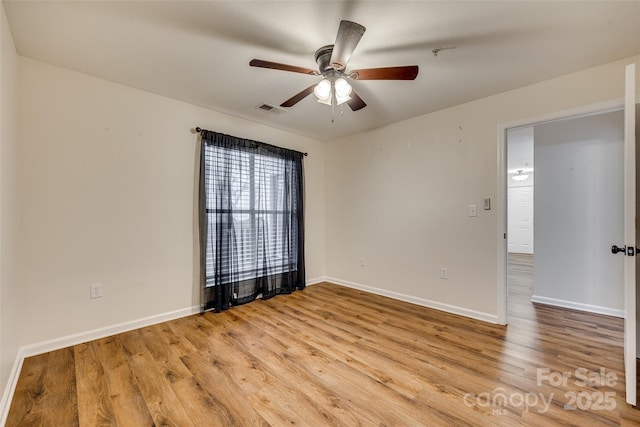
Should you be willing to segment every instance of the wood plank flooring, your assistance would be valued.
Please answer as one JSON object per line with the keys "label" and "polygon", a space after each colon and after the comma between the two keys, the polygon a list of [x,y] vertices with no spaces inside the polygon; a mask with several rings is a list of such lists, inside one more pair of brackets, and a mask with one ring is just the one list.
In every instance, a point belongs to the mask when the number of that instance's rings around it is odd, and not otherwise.
{"label": "wood plank flooring", "polygon": [[[623,349],[623,323],[620,319],[531,304],[531,257],[514,256],[510,261],[510,325],[503,327],[444,313],[328,283],[311,286],[303,291],[241,306],[219,314],[195,315],[28,358],[23,366],[6,426],[291,426],[427,426],[444,425],[531,426],[572,425],[640,425],[640,412],[624,402]],[[559,379],[565,371],[571,374],[565,383]],[[577,376],[591,374],[590,384]],[[538,369],[549,369],[543,379]]]}

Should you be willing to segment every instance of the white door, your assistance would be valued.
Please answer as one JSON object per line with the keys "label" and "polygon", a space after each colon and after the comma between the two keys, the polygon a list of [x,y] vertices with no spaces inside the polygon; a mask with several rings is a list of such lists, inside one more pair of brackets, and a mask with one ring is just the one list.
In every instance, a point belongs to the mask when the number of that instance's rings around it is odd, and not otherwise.
{"label": "white door", "polygon": [[513,253],[533,254],[533,217],[534,213],[533,196],[533,186],[523,186],[521,187],[512,187],[508,188],[508,208],[507,212],[508,218],[508,252]]}
{"label": "white door", "polygon": [[[636,247],[636,231],[635,227],[636,213],[636,167],[635,146],[636,142],[635,131],[635,64],[626,66],[625,93],[625,209],[625,243],[628,255],[633,255]],[[624,352],[626,395],[626,402],[632,405],[636,405],[636,311],[636,273],[635,268],[636,258],[632,256],[625,256],[625,310],[624,333]]]}

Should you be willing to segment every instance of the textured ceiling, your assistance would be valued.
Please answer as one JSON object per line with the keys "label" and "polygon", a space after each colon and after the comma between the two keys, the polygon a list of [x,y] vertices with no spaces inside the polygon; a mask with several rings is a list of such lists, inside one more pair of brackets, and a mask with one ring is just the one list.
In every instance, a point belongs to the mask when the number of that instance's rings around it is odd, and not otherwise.
{"label": "textured ceiling", "polygon": [[[35,59],[317,139],[328,140],[371,129],[486,96],[640,53],[640,2],[532,1],[528,2],[337,1],[50,1],[3,1],[19,54]],[[261,103],[277,105],[320,79],[309,75],[249,67],[252,57],[315,69],[314,51],[321,46],[334,42],[340,19],[356,21],[368,28],[349,62],[348,69],[418,64],[421,70],[416,81],[355,81],[353,87],[369,106],[358,112],[336,110],[335,123],[331,122],[331,107],[317,103],[312,95],[278,115],[255,109]],[[456,46],[434,57],[432,49]]]}

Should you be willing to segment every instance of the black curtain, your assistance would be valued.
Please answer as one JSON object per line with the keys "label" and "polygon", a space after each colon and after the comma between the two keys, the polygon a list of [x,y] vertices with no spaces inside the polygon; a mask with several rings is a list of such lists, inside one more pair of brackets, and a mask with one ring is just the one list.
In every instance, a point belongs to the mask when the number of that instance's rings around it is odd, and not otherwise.
{"label": "black curtain", "polygon": [[286,294],[305,287],[303,199],[303,153],[202,129],[200,153],[200,218],[202,309],[219,311],[254,300],[259,296],[269,298],[279,294]]}

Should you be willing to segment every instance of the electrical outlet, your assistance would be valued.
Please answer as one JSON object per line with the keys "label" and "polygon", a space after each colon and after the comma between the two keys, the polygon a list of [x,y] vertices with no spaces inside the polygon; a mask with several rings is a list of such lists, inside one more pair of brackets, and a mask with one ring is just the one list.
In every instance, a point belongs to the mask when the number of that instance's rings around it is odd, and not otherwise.
{"label": "electrical outlet", "polygon": [[440,270],[440,278],[443,279],[448,279],[448,272],[447,268],[443,267],[441,267]]}
{"label": "electrical outlet", "polygon": [[90,298],[93,299],[99,298],[103,297],[103,285],[101,284],[92,284],[94,285],[90,285]]}
{"label": "electrical outlet", "polygon": [[362,267],[366,266],[366,259],[364,257],[360,257],[360,266]]}

